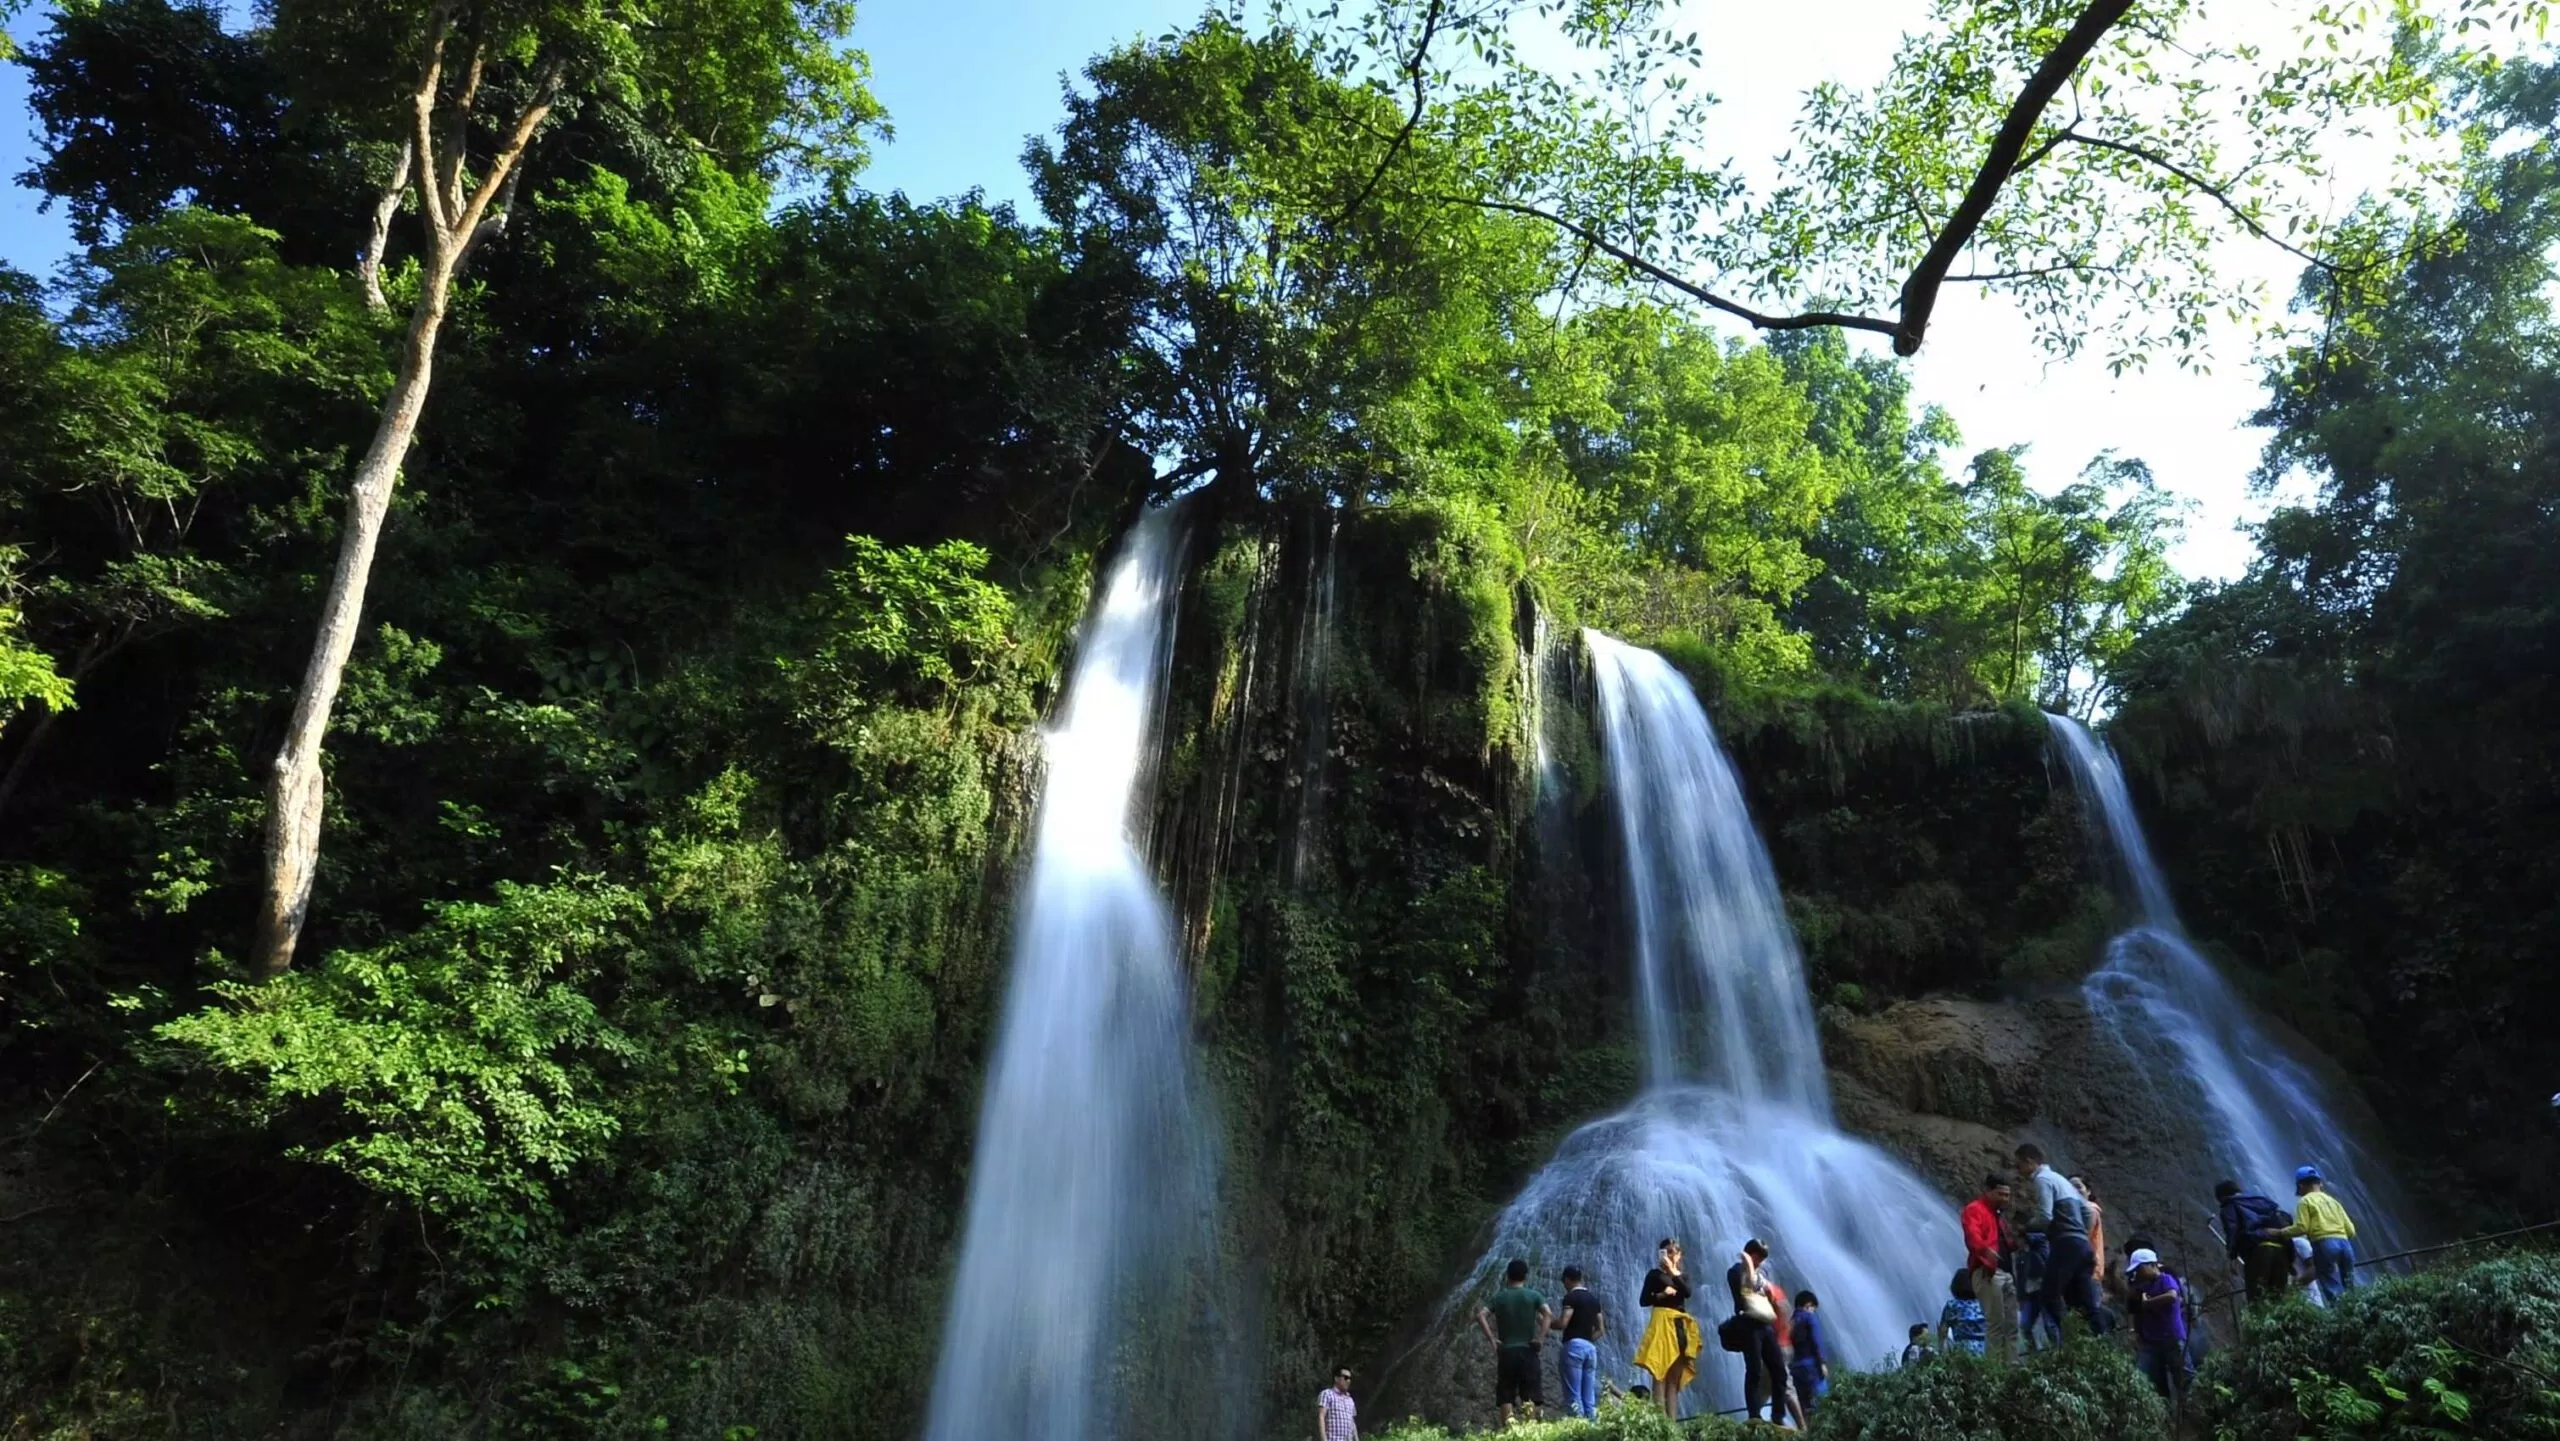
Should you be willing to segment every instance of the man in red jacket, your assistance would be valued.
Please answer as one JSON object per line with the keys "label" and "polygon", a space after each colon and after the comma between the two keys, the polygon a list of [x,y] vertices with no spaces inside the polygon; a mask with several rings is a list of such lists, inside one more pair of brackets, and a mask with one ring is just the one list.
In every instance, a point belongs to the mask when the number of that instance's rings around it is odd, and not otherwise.
{"label": "man in red jacket", "polygon": [[1984,1311],[1986,1352],[1995,1364],[2005,1364],[2014,1352],[2016,1330],[2015,1294],[2004,1266],[2006,1250],[2002,1219],[2011,1200],[2010,1182],[1995,1172],[1985,1176],[1981,1193],[1962,1209],[1961,1220],[1975,1294]]}

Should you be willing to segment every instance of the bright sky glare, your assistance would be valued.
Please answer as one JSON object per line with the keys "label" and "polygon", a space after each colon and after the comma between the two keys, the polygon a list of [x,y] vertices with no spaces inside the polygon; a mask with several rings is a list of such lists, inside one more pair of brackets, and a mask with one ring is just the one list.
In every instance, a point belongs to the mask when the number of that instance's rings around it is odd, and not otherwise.
{"label": "bright sky glare", "polygon": [[[2113,377],[2097,356],[2052,362],[2033,344],[2024,318],[1999,298],[1956,287],[1943,300],[1913,374],[1920,399],[1947,407],[1966,437],[1951,463],[1986,445],[2028,444],[2030,473],[2049,488],[2067,482],[2091,456],[2107,449],[2149,461],[2162,484],[2194,502],[2187,533],[2174,558],[2189,575],[2236,576],[2251,549],[2238,525],[2266,511],[2245,484],[2264,437],[2244,424],[2260,402],[2257,366],[2237,328],[2216,335],[2199,357],[2210,373],[2186,372],[2159,361],[2148,372]],[[1060,84],[1105,47],[1181,27],[1202,12],[1201,0],[863,0],[855,39],[872,58],[875,91],[891,113],[897,136],[879,147],[866,184],[926,198],[982,189],[990,200],[1030,205],[1019,160],[1026,139],[1060,121]],[[1884,74],[1901,31],[1926,19],[1924,0],[1794,0],[1780,7],[1751,0],[1687,0],[1680,26],[1699,29],[1708,49],[1703,84],[1720,99],[1710,145],[1753,166],[1784,151],[1803,90],[1826,79],[1865,86]],[[70,248],[62,214],[37,215],[37,195],[11,184],[0,188],[0,259],[43,275]],[[0,176],[13,182],[33,152],[23,71],[0,66]],[[2271,247],[2238,240],[2226,248],[2228,265],[2266,277],[2272,296],[2290,295],[2297,264]],[[23,15],[9,28],[23,40],[41,32],[43,17]]]}

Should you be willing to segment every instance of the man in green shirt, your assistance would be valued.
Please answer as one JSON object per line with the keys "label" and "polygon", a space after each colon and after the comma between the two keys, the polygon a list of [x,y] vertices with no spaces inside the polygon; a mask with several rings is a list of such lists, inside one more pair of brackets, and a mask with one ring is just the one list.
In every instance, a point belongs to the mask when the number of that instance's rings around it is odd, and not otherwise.
{"label": "man in green shirt", "polygon": [[1515,1407],[1534,1420],[1542,1392],[1538,1350],[1552,1322],[1550,1308],[1541,1294],[1527,1285],[1528,1267],[1524,1260],[1514,1259],[1507,1267],[1504,1286],[1479,1309],[1477,1322],[1496,1349],[1496,1401],[1505,1427],[1515,1420]]}

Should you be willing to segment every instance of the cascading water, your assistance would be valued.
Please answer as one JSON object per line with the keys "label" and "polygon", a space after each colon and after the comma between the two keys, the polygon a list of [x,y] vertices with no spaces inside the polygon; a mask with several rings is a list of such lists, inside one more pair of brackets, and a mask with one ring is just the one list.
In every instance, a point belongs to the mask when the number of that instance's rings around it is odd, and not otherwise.
{"label": "cascading water", "polygon": [[2248,1190],[2263,1192],[2290,1209],[2295,1167],[2316,1164],[2359,1225],[2359,1250],[2368,1257],[2399,1250],[2396,1191],[2385,1169],[2336,1118],[2336,1107],[2321,1080],[2262,1031],[2219,970],[2189,943],[2130,801],[2120,765],[2111,750],[2069,717],[2048,714],[2047,722],[2095,826],[2101,828],[2138,923],[2109,942],[2103,963],[2082,984],[2095,1026],[2124,1050],[2166,1107],[2211,1117],[2207,1139],[2218,1167]]}
{"label": "cascading water", "polygon": [[[1952,1205],[1886,1154],[1837,1130],[1796,946],[1766,853],[1752,827],[1739,786],[1690,687],[1659,655],[1586,632],[1603,714],[1605,772],[1620,820],[1646,1061],[1646,1090],[1630,1108],[1577,1130],[1499,1219],[1495,1243],[1448,1309],[1465,1313],[1505,1263],[1522,1257],[1546,1287],[1565,1264],[1580,1264],[1610,1308],[1602,1374],[1625,1385],[1645,1319],[1637,1294],[1658,1238],[1678,1237],[1687,1249],[1695,1312],[1710,1327],[1729,1310],[1722,1274],[1748,1236],[1771,1242],[1770,1273],[1789,1288],[1819,1291],[1834,1364],[1871,1366],[1897,1353],[1912,1322],[1935,1320],[1963,1251]],[[1709,1346],[1697,1386],[1715,1411],[1742,1404],[1742,1362]]]}
{"label": "cascading water", "polygon": [[[1094,1441],[1124,1432],[1114,1381],[1142,1368],[1131,1363],[1202,1251],[1213,1188],[1212,1149],[1198,1110],[1184,999],[1168,916],[1132,836],[1132,805],[1152,729],[1174,598],[1177,548],[1171,523],[1159,512],[1133,530],[1086,625],[1058,725],[1045,736],[1046,773],[1031,868],[1018,904],[1010,980],[982,1104],[963,1239],[926,1430],[929,1441]],[[1145,1313],[1124,1306],[1134,1289],[1161,1286]]]}

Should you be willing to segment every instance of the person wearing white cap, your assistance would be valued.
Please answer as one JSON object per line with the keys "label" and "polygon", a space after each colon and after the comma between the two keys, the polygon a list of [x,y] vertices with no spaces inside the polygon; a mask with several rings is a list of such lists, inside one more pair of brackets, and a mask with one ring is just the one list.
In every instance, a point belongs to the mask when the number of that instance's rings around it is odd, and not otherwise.
{"label": "person wearing white cap", "polygon": [[2298,1195],[2295,1224],[2269,1233],[2278,1238],[2306,1237],[2312,1246],[2314,1271],[2323,1304],[2333,1304],[2355,1283],[2354,1222],[2337,1198],[2326,1191],[2323,1174],[2313,1164],[2298,1167],[2296,1177]]}
{"label": "person wearing white cap", "polygon": [[2133,1311],[2137,1365],[2175,1409],[2182,1404],[2188,1381],[2187,1328],[2183,1290],[2178,1278],[2164,1269],[2155,1250],[2137,1249],[2128,1256],[2127,1297]]}

